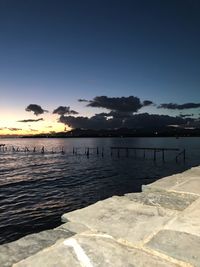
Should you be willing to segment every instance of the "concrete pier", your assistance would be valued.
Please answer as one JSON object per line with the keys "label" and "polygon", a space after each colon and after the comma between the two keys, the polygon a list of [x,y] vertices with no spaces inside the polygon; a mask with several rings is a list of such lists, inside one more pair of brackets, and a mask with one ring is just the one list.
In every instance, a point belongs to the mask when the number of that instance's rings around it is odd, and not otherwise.
{"label": "concrete pier", "polygon": [[123,196],[114,196],[108,199],[96,203],[88,207],[64,214],[62,217],[63,224],[55,229],[41,232],[41,233],[29,235],[13,242],[0,246],[0,267],[36,267],[40,266],[45,267],[52,267],[56,266],[63,267],[152,267],[200,267],[200,167],[196,167],[182,173],[170,176],[159,180],[151,184],[143,186],[141,193],[130,193]]}

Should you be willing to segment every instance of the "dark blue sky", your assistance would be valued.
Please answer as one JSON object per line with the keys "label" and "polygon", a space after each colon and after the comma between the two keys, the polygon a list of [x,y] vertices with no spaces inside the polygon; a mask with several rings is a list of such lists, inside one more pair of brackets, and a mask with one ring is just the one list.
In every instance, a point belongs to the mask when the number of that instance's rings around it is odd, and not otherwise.
{"label": "dark blue sky", "polygon": [[[94,113],[93,109],[85,108],[83,104],[77,102],[78,98],[91,99],[97,95],[118,96],[136,96],[143,100],[147,99],[151,100],[157,104],[173,102],[180,104],[188,102],[198,102],[200,98],[200,2],[196,0],[181,1],[173,0],[124,1],[98,0],[64,0],[0,0],[0,86],[1,98],[0,109],[6,112],[23,110],[29,103],[37,103],[50,110],[60,105],[68,105],[85,115]],[[156,111],[162,113],[161,109]]]}

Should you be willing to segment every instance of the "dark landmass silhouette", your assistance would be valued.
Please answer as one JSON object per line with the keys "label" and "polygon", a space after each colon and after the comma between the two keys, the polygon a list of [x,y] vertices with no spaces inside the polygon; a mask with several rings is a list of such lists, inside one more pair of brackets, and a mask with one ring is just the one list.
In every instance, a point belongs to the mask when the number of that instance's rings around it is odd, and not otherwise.
{"label": "dark landmass silhouette", "polygon": [[45,133],[26,136],[21,136],[24,138],[64,138],[85,137],[180,137],[189,137],[196,136],[196,137],[200,136],[200,128],[190,129],[175,127],[164,127],[166,128],[161,127],[163,128],[133,129],[124,128],[107,130],[101,129],[103,130],[83,129],[74,129],[70,131],[64,132],[59,132]]}

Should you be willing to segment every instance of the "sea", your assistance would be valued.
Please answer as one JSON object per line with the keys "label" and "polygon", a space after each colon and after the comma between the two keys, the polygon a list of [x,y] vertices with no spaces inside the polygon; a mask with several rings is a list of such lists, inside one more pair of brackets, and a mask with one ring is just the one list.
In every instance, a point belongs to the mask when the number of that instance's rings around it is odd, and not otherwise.
{"label": "sea", "polygon": [[[56,227],[61,224],[61,214],[85,207],[100,200],[116,195],[121,195],[132,192],[140,192],[142,185],[149,184],[163,177],[178,173],[200,164],[200,137],[170,138],[163,138],[156,137],[152,138],[8,138],[0,139],[0,144],[5,144],[6,150],[1,145],[0,156],[0,245],[17,239],[25,235]],[[111,154],[111,147],[159,148],[177,148],[181,151],[165,151],[165,160],[163,163],[161,151],[156,153],[156,162],[154,159],[154,152],[150,150],[130,150],[128,155],[125,150],[123,151],[113,150]],[[177,154],[185,149],[186,153],[186,157],[185,162],[182,154],[176,159]]]}

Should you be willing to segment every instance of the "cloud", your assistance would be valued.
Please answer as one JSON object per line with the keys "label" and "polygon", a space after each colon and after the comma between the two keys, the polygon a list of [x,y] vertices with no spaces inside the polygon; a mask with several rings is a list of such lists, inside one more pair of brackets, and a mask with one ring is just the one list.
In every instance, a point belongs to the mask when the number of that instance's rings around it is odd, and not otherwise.
{"label": "cloud", "polygon": [[146,100],[143,102],[142,103],[138,97],[131,96],[127,97],[112,97],[102,96],[98,96],[88,102],[90,103],[86,105],[89,107],[104,108],[112,111],[125,112],[136,112],[144,106],[147,106],[153,104],[153,102],[148,100]]}
{"label": "cloud", "polygon": [[106,113],[100,113],[90,118],[78,116],[79,117],[67,116],[61,116],[59,121],[65,124],[72,128],[93,129],[97,130],[100,129],[108,129],[123,128],[123,127],[132,129],[141,128],[160,128],[165,127],[169,125],[182,125],[188,123],[190,120],[193,121],[192,119],[184,119],[180,117],[174,117],[165,115],[151,114],[146,113],[138,114],[133,115],[126,118],[116,117],[108,118]]}
{"label": "cloud", "polygon": [[149,100],[145,100],[144,102],[143,100],[143,106],[155,105],[154,104],[153,102]]}
{"label": "cloud", "polygon": [[134,115],[132,118],[127,119],[124,123],[124,127],[131,128],[162,128],[172,124],[176,124],[180,125],[185,123],[188,121],[184,119],[179,117],[174,117],[166,115],[151,114],[145,113],[143,113],[141,114]]}
{"label": "cloud", "polygon": [[80,117],[66,116],[61,116],[59,121],[67,125],[72,128],[92,129],[97,129],[95,130],[104,129],[110,129],[119,128],[121,124],[121,120],[117,119],[108,119],[102,116],[94,115],[96,116],[91,117],[91,118],[79,116]]}
{"label": "cloud", "polygon": [[184,118],[187,117],[191,117],[195,115],[193,114],[180,114],[180,117]]}
{"label": "cloud", "polygon": [[21,128],[17,128],[11,127],[12,128],[7,127],[3,127],[1,128],[0,129],[1,130],[5,130],[6,129],[12,131],[18,131],[23,130]]}
{"label": "cloud", "polygon": [[108,112],[110,113],[100,113],[95,115],[97,116],[108,117],[119,118],[123,119],[124,118],[128,118],[133,116],[133,113],[131,112],[113,111]]}
{"label": "cloud", "polygon": [[39,131],[35,129],[31,129],[30,127],[29,131],[36,132],[37,132]]}
{"label": "cloud", "polygon": [[42,121],[45,119],[41,118],[39,119],[29,119],[19,120],[18,122],[28,123],[29,122],[35,122]]}
{"label": "cloud", "polygon": [[43,109],[40,105],[34,104],[30,104],[30,106],[29,104],[25,110],[29,112],[33,112],[35,116],[36,115],[37,116],[44,113],[44,112],[48,112],[48,111]]}
{"label": "cloud", "polygon": [[79,102],[91,102],[89,100],[83,99],[78,99]]}
{"label": "cloud", "polygon": [[13,131],[19,131],[23,129],[19,128],[7,128],[8,130]]}
{"label": "cloud", "polygon": [[78,112],[74,110],[71,110],[69,106],[60,106],[54,110],[53,113],[54,114],[64,115],[66,114],[70,115],[74,115],[78,114]]}
{"label": "cloud", "polygon": [[158,108],[168,109],[177,110],[192,109],[196,108],[200,108],[200,103],[187,103],[183,104],[169,103],[164,103],[160,105],[159,104]]}

